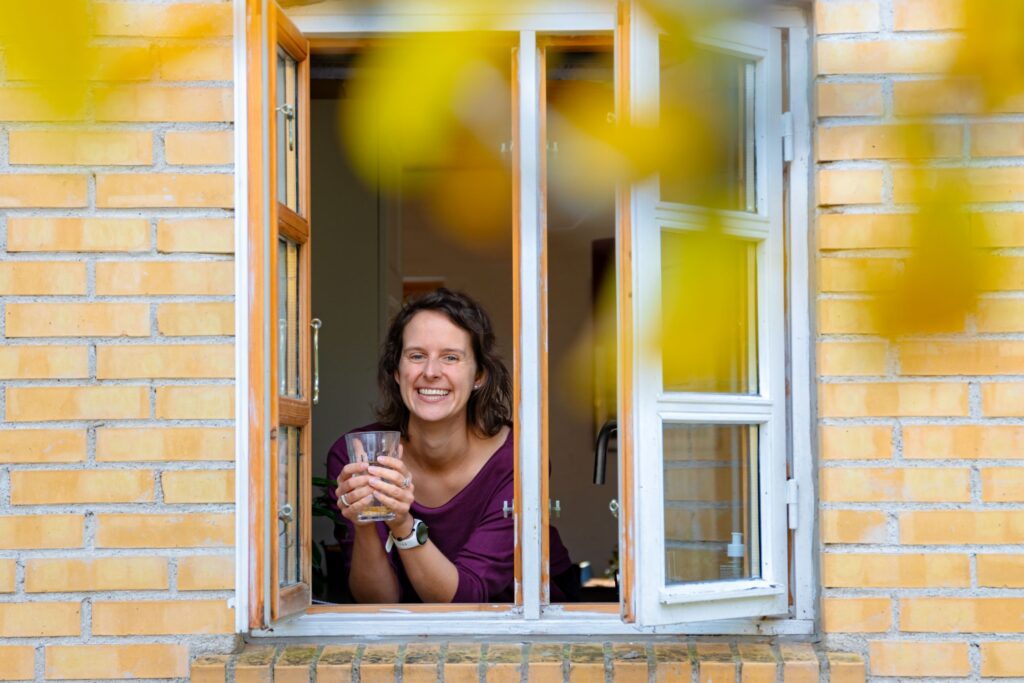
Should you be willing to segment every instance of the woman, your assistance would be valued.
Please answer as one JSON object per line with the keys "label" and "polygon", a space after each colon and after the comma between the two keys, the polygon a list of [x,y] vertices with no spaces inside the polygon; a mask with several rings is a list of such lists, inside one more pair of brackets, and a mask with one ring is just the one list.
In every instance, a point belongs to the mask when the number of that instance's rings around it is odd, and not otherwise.
{"label": "woman", "polygon": [[[347,533],[339,538],[349,571],[348,586],[355,601],[370,603],[423,602],[511,602],[514,597],[514,525],[502,508],[514,500],[511,384],[509,373],[496,353],[490,320],[481,306],[467,296],[443,288],[405,305],[392,321],[379,362],[378,378],[381,394],[377,423],[353,431],[392,429],[401,432],[400,458],[381,457],[378,465],[350,461],[343,436],[332,446],[328,459],[328,476],[339,481],[333,497],[346,523]],[[550,531],[552,600],[565,600],[579,589],[568,554],[554,528]],[[370,504],[373,496],[396,515],[388,522],[358,522],[358,513]]]}

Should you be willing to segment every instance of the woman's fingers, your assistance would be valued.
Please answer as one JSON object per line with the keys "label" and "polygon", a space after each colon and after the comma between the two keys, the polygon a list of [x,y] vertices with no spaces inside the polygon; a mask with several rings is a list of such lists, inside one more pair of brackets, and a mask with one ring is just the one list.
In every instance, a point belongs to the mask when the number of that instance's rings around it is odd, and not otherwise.
{"label": "woman's fingers", "polygon": [[[384,491],[379,488],[375,490],[375,496],[379,502],[390,510],[396,513],[396,518],[408,513],[409,507],[409,503],[395,497],[390,496]],[[392,489],[397,488],[383,483],[382,486],[386,486]]]}
{"label": "woman's fingers", "polygon": [[379,499],[382,494],[407,506],[412,503],[413,497],[412,486],[405,488],[378,478],[379,479],[371,479],[370,484]]}

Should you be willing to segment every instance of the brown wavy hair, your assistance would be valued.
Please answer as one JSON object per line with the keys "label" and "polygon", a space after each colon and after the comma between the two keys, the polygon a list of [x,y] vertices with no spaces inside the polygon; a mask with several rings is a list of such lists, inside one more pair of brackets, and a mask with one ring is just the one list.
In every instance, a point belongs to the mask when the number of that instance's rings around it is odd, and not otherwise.
{"label": "brown wavy hair", "polygon": [[380,398],[377,408],[377,419],[387,427],[400,430],[403,436],[408,436],[409,409],[403,401],[395,374],[398,369],[403,349],[404,328],[416,314],[423,311],[435,311],[443,314],[454,324],[469,334],[478,373],[482,373],[485,378],[480,388],[471,393],[467,405],[467,424],[487,436],[495,436],[503,426],[511,424],[512,410],[512,383],[510,374],[495,349],[495,338],[489,316],[480,304],[464,293],[440,288],[406,303],[391,321],[378,364],[378,379]]}

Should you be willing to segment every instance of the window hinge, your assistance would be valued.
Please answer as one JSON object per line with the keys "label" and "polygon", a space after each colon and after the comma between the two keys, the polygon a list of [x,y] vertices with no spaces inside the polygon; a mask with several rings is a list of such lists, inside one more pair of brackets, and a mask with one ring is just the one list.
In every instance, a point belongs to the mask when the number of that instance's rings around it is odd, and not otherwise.
{"label": "window hinge", "polygon": [[798,526],[798,483],[796,479],[788,479],[786,483],[786,501],[788,524],[788,529],[796,529]]}
{"label": "window hinge", "polygon": [[783,162],[791,162],[794,158],[794,127],[792,113],[787,111],[781,114],[781,119],[783,154]]}

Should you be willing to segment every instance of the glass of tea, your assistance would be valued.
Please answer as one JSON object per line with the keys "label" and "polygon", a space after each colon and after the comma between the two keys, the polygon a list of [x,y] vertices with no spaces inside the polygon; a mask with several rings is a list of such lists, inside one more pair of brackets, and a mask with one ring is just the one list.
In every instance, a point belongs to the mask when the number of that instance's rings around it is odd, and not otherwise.
{"label": "glass of tea", "polygon": [[[367,462],[374,465],[380,456],[399,457],[400,431],[369,431],[346,434],[346,444],[351,462]],[[373,495],[371,504],[357,515],[358,521],[387,521],[395,518],[395,514],[382,504]]]}

